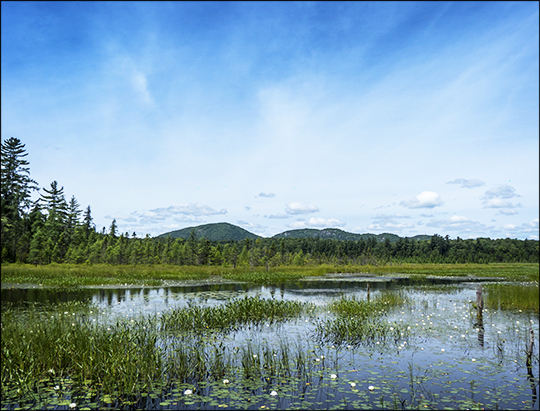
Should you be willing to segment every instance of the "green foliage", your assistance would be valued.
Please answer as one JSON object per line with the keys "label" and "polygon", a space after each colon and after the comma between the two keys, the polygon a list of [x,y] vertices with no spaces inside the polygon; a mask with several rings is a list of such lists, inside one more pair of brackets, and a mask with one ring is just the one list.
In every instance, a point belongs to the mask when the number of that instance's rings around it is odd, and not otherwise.
{"label": "green foliage", "polygon": [[208,224],[167,233],[154,238],[119,233],[114,219],[110,226],[109,233],[96,231],[92,221],[90,206],[85,210],[82,221],[80,206],[73,195],[68,205],[65,199],[63,188],[54,180],[49,189],[44,189],[39,200],[31,206],[29,195],[35,184],[29,177],[28,163],[23,159],[27,154],[19,140],[12,138],[2,144],[2,238],[1,263],[15,262],[45,265],[52,263],[75,263],[125,265],[150,265],[159,264],[183,266],[203,266],[248,268],[252,271],[280,271],[282,267],[313,267],[331,265],[336,271],[342,268],[349,271],[356,266],[384,266],[388,264],[448,264],[539,263],[539,240],[493,239],[486,238],[453,240],[439,235],[402,238],[393,234],[355,234],[332,228],[321,230],[311,229],[293,230],[268,238],[262,238],[230,223]]}
{"label": "green foliage", "polygon": [[484,286],[486,290],[485,299],[485,307],[492,309],[516,309],[538,313],[540,310],[540,301],[539,284],[537,280],[536,282],[521,284],[488,284]]}

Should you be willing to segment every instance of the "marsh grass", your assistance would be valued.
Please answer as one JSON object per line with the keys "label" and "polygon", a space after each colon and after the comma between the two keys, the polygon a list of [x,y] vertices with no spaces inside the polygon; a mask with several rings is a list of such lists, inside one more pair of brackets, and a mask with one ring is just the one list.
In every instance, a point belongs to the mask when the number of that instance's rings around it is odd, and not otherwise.
{"label": "marsh grass", "polygon": [[537,281],[533,283],[517,284],[486,284],[484,287],[486,291],[485,300],[485,307],[492,309],[517,309],[539,313],[540,309],[539,286]]}
{"label": "marsh grass", "polygon": [[402,291],[391,291],[379,294],[376,298],[369,300],[358,300],[355,296],[349,297],[342,297],[329,304],[328,309],[337,315],[335,317],[316,323],[315,338],[323,342],[339,345],[347,344],[356,345],[364,343],[370,344],[378,342],[383,343],[387,341],[398,341],[408,334],[407,325],[390,324],[381,320],[387,313],[390,308],[403,305],[407,301]]}
{"label": "marsh grass", "polygon": [[[118,320],[113,324],[103,323],[88,315],[95,308],[90,305],[60,304],[56,308],[33,305],[23,310],[8,304],[2,305],[2,339],[1,343],[2,395],[3,399],[31,398],[37,392],[48,392],[55,394],[54,386],[69,387],[72,396],[76,392],[84,393],[114,405],[140,401],[145,393],[158,393],[164,389],[170,389],[172,383],[194,383],[202,381],[215,381],[227,375],[250,379],[255,378],[274,379],[291,374],[291,370],[299,367],[291,356],[288,345],[273,347],[247,344],[235,350],[225,345],[216,334],[247,326],[257,326],[291,319],[313,308],[311,304],[289,301],[267,300],[256,297],[247,297],[229,301],[217,307],[190,307],[152,316]],[[299,353],[297,363],[305,354]]]}
{"label": "marsh grass", "polygon": [[216,266],[132,265],[96,265],[54,264],[43,266],[36,266],[25,264],[3,264],[1,268],[2,284],[38,284],[46,286],[76,286],[125,284],[158,286],[168,281],[203,280],[214,278],[223,278],[238,281],[243,281],[260,284],[272,284],[298,280],[308,276],[319,276],[331,273],[367,273],[384,275],[389,274],[408,274],[416,276],[458,276],[499,277],[515,281],[539,281],[539,264],[512,263],[505,264],[400,264],[372,266],[345,265],[341,266],[324,265],[310,266],[281,266],[268,273],[263,267],[252,270],[248,267],[235,268]]}
{"label": "marsh grass", "polygon": [[161,317],[161,330],[168,332],[188,332],[192,333],[227,332],[238,329],[244,325],[257,326],[278,322],[298,317],[304,313],[313,311],[314,305],[310,303],[304,303],[296,301],[288,301],[245,296],[245,297],[228,301],[222,305],[207,307],[191,306],[187,308],[180,308],[164,313]]}

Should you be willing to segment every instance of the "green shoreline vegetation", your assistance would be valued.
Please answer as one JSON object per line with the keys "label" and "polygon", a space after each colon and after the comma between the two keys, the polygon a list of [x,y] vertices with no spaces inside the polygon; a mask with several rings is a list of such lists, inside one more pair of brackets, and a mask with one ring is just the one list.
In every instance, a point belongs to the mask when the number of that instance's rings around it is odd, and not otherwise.
{"label": "green shoreline vegetation", "polygon": [[460,277],[495,277],[510,281],[539,281],[539,264],[522,263],[478,264],[410,264],[404,263],[388,265],[349,265],[333,266],[329,265],[311,266],[296,266],[276,267],[269,272],[262,268],[252,270],[248,267],[183,266],[167,265],[112,265],[100,264],[94,265],[60,264],[40,265],[36,266],[28,264],[2,264],[2,287],[29,284],[44,286],[89,286],[112,285],[161,286],[170,283],[186,281],[200,281],[221,279],[262,284],[273,284],[297,280],[311,276],[319,276],[332,273],[350,273],[384,275],[408,275],[414,277],[439,276]]}
{"label": "green shoreline vegetation", "polygon": [[[226,224],[228,230],[222,231],[224,224],[209,225],[205,229],[208,236],[216,230],[221,235],[212,235],[214,242],[205,237],[198,238],[193,228],[188,238],[174,238],[170,235],[139,238],[136,233],[120,233],[114,218],[109,229],[97,230],[92,218],[90,205],[83,211],[74,195],[67,201],[62,187],[54,180],[48,188],[39,188],[36,182],[30,178],[30,170],[25,147],[18,138],[11,137],[1,143],[1,245],[0,262],[42,265],[69,263],[95,265],[105,264],[134,266],[139,265],[174,265],[182,267],[190,266],[224,268],[248,268],[252,270],[282,272],[286,266],[288,274],[297,267],[334,267],[383,266],[390,264],[446,264],[539,263],[539,240],[531,240],[478,238],[474,239],[452,239],[436,234],[430,237],[403,238],[387,233],[383,239],[368,233],[356,241],[354,235],[341,239],[302,237],[302,233],[290,232],[270,238],[251,238],[245,230]],[[42,190],[36,202],[30,199],[34,190]]]}

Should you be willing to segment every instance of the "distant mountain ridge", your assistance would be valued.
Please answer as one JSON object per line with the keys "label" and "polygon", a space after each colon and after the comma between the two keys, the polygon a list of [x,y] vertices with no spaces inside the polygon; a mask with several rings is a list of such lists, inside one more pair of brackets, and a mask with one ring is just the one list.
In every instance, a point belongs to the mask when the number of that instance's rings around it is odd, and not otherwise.
{"label": "distant mountain ridge", "polygon": [[[196,239],[206,238],[210,241],[226,241],[230,240],[239,241],[243,240],[247,238],[254,239],[261,237],[233,224],[223,222],[221,223],[214,223],[191,227],[186,228],[169,232],[159,235],[155,238],[167,238],[167,237],[188,239],[193,229]],[[366,240],[373,237],[379,242],[385,241],[388,238],[390,242],[398,241],[401,237],[395,234],[388,233],[376,234],[359,234],[351,233],[335,228],[327,228],[323,229],[299,229],[289,230],[275,235],[269,238],[281,239],[284,238],[310,238],[331,239],[346,241],[356,241],[361,239]],[[412,239],[419,240],[424,240],[432,237],[428,235],[415,235]]]}

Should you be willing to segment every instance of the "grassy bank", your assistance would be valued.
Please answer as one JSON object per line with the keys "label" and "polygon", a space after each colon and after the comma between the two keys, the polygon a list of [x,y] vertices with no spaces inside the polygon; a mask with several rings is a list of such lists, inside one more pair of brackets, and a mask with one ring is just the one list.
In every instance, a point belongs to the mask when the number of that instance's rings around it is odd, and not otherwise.
{"label": "grassy bank", "polygon": [[306,276],[318,276],[330,273],[367,273],[383,275],[390,274],[408,274],[422,276],[458,276],[499,277],[514,281],[539,281],[539,264],[515,263],[502,263],[500,264],[400,264],[377,266],[354,266],[350,265],[338,266],[323,265],[317,266],[287,266],[275,267],[268,271],[261,267],[252,270],[248,267],[233,268],[229,267],[200,266],[148,265],[92,265],[56,264],[41,266],[18,264],[2,264],[1,272],[2,284],[37,284],[47,286],[71,286],[128,284],[154,286],[158,286],[171,281],[204,280],[220,278],[264,284],[296,280]]}

